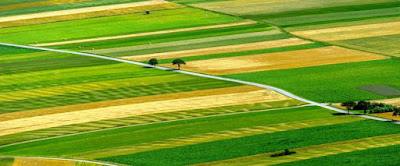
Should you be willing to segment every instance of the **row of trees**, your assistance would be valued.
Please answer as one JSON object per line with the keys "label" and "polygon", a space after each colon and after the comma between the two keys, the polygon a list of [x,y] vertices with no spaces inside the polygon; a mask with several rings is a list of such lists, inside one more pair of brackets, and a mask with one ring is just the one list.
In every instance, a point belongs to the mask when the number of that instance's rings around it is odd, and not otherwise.
{"label": "row of trees", "polygon": [[[178,66],[178,70],[180,70],[181,65],[186,65],[186,62],[180,59],[174,59],[172,62],[173,65],[177,65]],[[153,59],[150,59],[148,63],[153,66],[157,65],[158,64],[158,60],[155,58],[151,58]]]}
{"label": "row of trees", "polygon": [[392,105],[383,103],[379,103],[364,101],[357,101],[359,102],[352,101],[349,101],[341,103],[341,106],[346,107],[348,114],[350,110],[361,110],[365,111],[362,113],[366,114],[368,109],[369,111],[369,113],[378,113],[389,112],[393,112],[393,116],[397,116],[400,115],[400,108]]}

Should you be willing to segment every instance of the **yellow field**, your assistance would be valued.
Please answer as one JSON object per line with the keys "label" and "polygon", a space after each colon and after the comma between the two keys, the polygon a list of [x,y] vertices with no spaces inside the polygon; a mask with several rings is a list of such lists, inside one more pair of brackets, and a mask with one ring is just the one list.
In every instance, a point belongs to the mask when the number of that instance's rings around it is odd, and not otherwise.
{"label": "yellow field", "polygon": [[391,99],[376,100],[372,102],[384,103],[393,105],[398,106],[400,107],[400,98],[393,98]]}
{"label": "yellow field", "polygon": [[76,166],[76,162],[75,161],[59,160],[43,159],[25,158],[17,158],[19,157],[15,158],[12,166]]}
{"label": "yellow field", "polygon": [[332,41],[345,40],[362,38],[380,36],[389,35],[400,34],[400,22],[391,22],[387,23],[372,24],[364,25],[351,26],[332,28],[324,29],[312,30],[292,32],[294,34],[302,37],[311,38],[315,40],[328,41]]}
{"label": "yellow field", "polygon": [[[272,70],[285,69],[304,67],[324,65],[341,63],[352,62],[366,61],[384,59],[389,57],[387,57],[375,54],[352,50],[334,46],[318,48],[313,49],[301,50],[273,53],[245,56],[234,57],[214,59],[193,61],[189,61],[182,69],[192,71],[216,75],[222,75],[240,73],[246,73],[251,72]],[[161,66],[174,67],[170,64],[165,64]]]}
{"label": "yellow field", "polygon": [[168,2],[161,0],[153,0],[151,1],[135,2],[131,3],[119,4],[104,6],[100,6],[83,8],[73,9],[58,11],[53,11],[40,13],[21,15],[4,17],[0,17],[0,22],[5,22],[21,20],[50,17],[67,15],[78,14],[93,12],[120,9],[134,7],[142,6],[155,5],[161,4],[168,3]]}
{"label": "yellow field", "polygon": [[194,97],[213,95],[219,95],[233,93],[254,91],[255,90],[260,90],[262,89],[254,86],[236,86],[238,87],[221,88],[217,89],[201,90],[197,91],[176,93],[168,94],[157,95],[138,97],[123,99],[114,100],[97,102],[81,104],[72,105],[40,109],[27,111],[8,113],[4,114],[0,114],[0,121],[4,121],[16,119],[23,118],[38,116],[53,114],[68,112],[83,110],[100,108],[103,107],[107,107],[129,104],[158,101]]}
{"label": "yellow field", "polygon": [[147,11],[148,10],[154,11],[155,10],[159,10],[172,9],[181,7],[183,6],[173,3],[162,3],[164,4],[152,5],[144,6],[128,7],[126,8],[109,10],[92,12],[66,15],[49,17],[40,18],[36,18],[24,20],[11,21],[5,22],[0,22],[0,28],[10,27],[15,26],[30,25],[48,23],[60,21],[65,21],[69,20],[82,19],[98,17],[110,16],[128,14]]}
{"label": "yellow field", "polygon": [[293,38],[286,39],[271,41],[267,41],[254,43],[250,43],[235,45],[224,46],[199,49],[170,52],[143,55],[135,56],[125,56],[119,58],[137,61],[147,61],[152,58],[163,59],[167,59],[187,57],[194,56],[206,55],[224,53],[244,51],[263,49],[290,46],[312,43],[310,41],[306,41],[301,39]]}
{"label": "yellow field", "polygon": [[32,2],[26,3],[16,4],[10,5],[0,6],[0,10],[9,10],[25,8],[33,7],[44,6],[56,5],[61,4],[74,3],[79,2],[90,1],[92,0],[47,0],[45,1]]}
{"label": "yellow field", "polygon": [[133,116],[151,114],[155,113],[170,112],[186,110],[199,109],[227,106],[258,103],[263,102],[288,100],[289,98],[278,93],[268,90],[254,90],[252,91],[217,95],[213,95],[194,97],[179,99],[174,99],[159,101],[145,102],[116,106],[106,107],[77,111],[54,114],[39,116],[35,117],[23,118],[0,122],[0,136],[22,132],[66,125],[111,119],[128,117]]}
{"label": "yellow field", "polygon": [[37,47],[46,46],[52,46],[68,44],[72,44],[89,42],[102,41],[107,40],[120,39],[138,37],[144,36],[157,35],[171,33],[182,32],[199,30],[210,29],[215,29],[220,28],[237,26],[244,25],[254,24],[257,22],[250,20],[245,20],[247,21],[237,23],[223,24],[206,26],[189,28],[177,29],[160,31],[150,32],[132,34],[115,36],[101,37],[97,38],[85,39],[69,41],[57,42],[52,43],[36,44],[32,46],[39,46]]}

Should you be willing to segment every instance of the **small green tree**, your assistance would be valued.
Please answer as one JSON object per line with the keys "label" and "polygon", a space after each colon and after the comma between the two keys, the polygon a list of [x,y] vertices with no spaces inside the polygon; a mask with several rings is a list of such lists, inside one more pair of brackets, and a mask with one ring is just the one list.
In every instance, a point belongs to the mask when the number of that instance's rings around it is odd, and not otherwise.
{"label": "small green tree", "polygon": [[393,116],[399,116],[400,114],[400,108],[399,107],[395,107],[393,112]]}
{"label": "small green tree", "polygon": [[180,70],[180,66],[183,65],[187,64],[185,63],[186,62],[180,59],[176,59],[172,61],[173,66],[174,65],[178,65],[178,70]]}
{"label": "small green tree", "polygon": [[151,58],[153,59],[150,59],[148,63],[149,63],[149,64],[154,66],[158,64],[158,60],[155,58]]}
{"label": "small green tree", "polygon": [[358,109],[356,110],[364,110],[364,116],[367,112],[367,110],[371,108],[371,103],[366,101],[359,101],[355,107],[356,108]]}
{"label": "small green tree", "polygon": [[349,111],[352,109],[354,109],[352,108],[356,106],[356,102],[352,101],[348,101],[346,102],[341,103],[341,106],[346,107],[346,108],[348,112],[349,115]]}

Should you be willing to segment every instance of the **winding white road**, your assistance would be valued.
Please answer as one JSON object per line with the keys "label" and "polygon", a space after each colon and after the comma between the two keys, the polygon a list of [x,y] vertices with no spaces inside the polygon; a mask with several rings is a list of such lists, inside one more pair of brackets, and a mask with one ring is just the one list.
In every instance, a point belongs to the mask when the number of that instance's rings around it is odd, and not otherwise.
{"label": "winding white road", "polygon": [[[347,113],[347,111],[330,106],[320,103],[315,102],[298,96],[284,90],[275,87],[257,83],[239,80],[204,74],[180,70],[173,70],[170,68],[155,66],[155,68],[162,70],[171,70],[175,72],[185,74],[214,79],[233,82],[249,85],[255,86],[271,90],[287,96],[291,98],[299,100],[309,104],[322,107],[331,110],[341,113]],[[63,53],[68,53],[78,55],[98,58],[126,63],[147,67],[152,67],[151,65],[139,62],[109,57],[93,54],[79,52],[63,50],[47,48],[31,46],[22,45],[6,43],[1,43],[0,41],[0,45],[31,49],[49,51]],[[372,116],[351,113],[351,114],[365,118],[375,120],[388,122],[392,122],[391,120]],[[393,123],[400,124],[398,121],[393,121]]]}

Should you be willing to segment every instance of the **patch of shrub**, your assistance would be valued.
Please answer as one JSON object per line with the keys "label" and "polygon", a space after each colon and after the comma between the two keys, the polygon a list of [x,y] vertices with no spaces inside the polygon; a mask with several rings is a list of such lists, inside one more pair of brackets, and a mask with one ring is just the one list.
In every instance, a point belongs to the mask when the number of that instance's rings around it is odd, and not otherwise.
{"label": "patch of shrub", "polygon": [[290,151],[289,149],[285,149],[284,152],[276,153],[271,155],[271,157],[276,157],[289,155],[297,153],[294,151]]}

